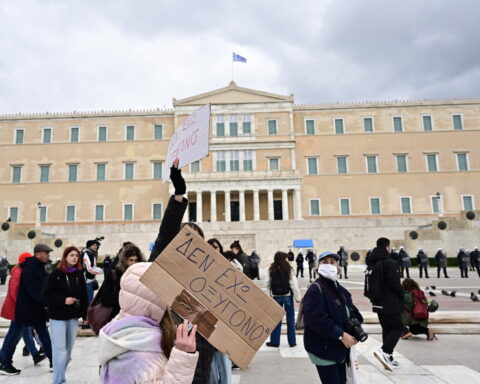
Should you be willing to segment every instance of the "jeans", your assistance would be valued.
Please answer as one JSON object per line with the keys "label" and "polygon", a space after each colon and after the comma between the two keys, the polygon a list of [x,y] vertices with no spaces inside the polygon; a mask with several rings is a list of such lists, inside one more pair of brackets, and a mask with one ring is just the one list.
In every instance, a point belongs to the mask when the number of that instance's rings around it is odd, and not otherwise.
{"label": "jeans", "polygon": [[86,284],[87,296],[88,300],[88,304],[89,304],[93,301],[94,295],[93,282],[87,282]]}
{"label": "jeans", "polygon": [[[0,352],[0,359],[3,364],[7,365],[11,365],[13,362],[13,355],[15,351],[16,347],[18,343],[22,337],[26,328],[30,329],[30,327],[23,324],[16,323],[15,321],[12,321],[10,325],[9,330],[5,338],[3,346]],[[52,361],[52,353],[50,337],[48,331],[47,327],[45,323],[40,323],[32,326],[36,331],[39,337],[41,343],[49,360]]]}
{"label": "jeans", "polygon": [[68,365],[77,333],[78,323],[78,319],[62,320],[58,320],[50,319],[50,330],[52,342],[53,362],[53,384],[61,384],[66,383],[65,373]]}
{"label": "jeans", "polygon": [[[273,298],[280,306],[285,308],[287,321],[287,336],[289,345],[292,346],[296,345],[295,322],[295,318],[293,298],[290,294],[289,296],[273,296]],[[280,322],[276,327],[271,334],[270,341],[272,344],[279,345],[280,343],[280,339],[281,327],[282,323]]]}
{"label": "jeans", "polygon": [[38,349],[36,347],[35,340],[34,340],[31,327],[25,327],[24,330],[23,335],[22,335],[25,345],[27,349],[30,353],[32,357],[38,353]]}
{"label": "jeans", "polygon": [[377,313],[382,330],[382,339],[383,343],[382,348],[383,352],[388,354],[392,354],[395,347],[398,342],[399,338],[404,334],[405,328],[403,324],[402,319],[400,314],[387,314]]}
{"label": "jeans", "polygon": [[346,362],[324,366],[316,365],[317,370],[320,377],[321,383],[326,384],[346,384]]}
{"label": "jeans", "polygon": [[210,378],[210,384],[231,384],[232,378],[232,363],[228,356],[224,354],[219,351],[215,351],[213,357]]}

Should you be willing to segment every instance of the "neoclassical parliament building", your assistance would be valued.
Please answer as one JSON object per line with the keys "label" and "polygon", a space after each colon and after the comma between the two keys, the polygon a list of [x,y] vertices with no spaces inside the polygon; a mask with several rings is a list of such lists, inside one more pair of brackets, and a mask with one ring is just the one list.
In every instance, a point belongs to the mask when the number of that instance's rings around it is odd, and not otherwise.
{"label": "neoclassical parliament building", "polygon": [[312,239],[317,250],[333,249],[344,244],[348,249],[366,250],[380,234],[402,241],[405,231],[428,226],[439,217],[459,216],[462,211],[475,211],[480,195],[480,100],[392,101],[300,105],[295,104],[293,95],[286,96],[245,88],[231,82],[227,87],[183,99],[173,99],[173,109],[80,112],[0,115],[0,221],[11,220],[15,228],[35,228],[39,233],[79,245],[96,234],[105,236],[102,251],[115,253],[122,241],[133,240],[147,250],[155,234],[172,190],[171,183],[162,183],[162,168],[170,138],[175,130],[189,114],[205,104],[211,104],[210,137],[210,156],[183,169],[187,183],[189,206],[184,219],[199,223],[209,237],[217,237],[228,247],[231,240],[240,239],[248,252],[255,248],[268,260],[278,248],[285,250],[297,239]]}

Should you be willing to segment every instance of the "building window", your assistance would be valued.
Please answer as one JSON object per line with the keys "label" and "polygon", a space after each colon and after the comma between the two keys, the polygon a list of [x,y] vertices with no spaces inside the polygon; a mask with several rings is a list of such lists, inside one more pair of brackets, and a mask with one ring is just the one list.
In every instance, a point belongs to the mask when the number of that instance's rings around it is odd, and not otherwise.
{"label": "building window", "polygon": [[21,183],[22,166],[12,166],[12,183]]}
{"label": "building window", "polygon": [[243,161],[243,170],[246,171],[252,171],[253,169],[253,154],[252,150],[245,150],[243,153],[244,158]]}
{"label": "building window", "polygon": [[131,125],[127,125],[125,129],[126,129],[126,132],[125,137],[127,141],[134,141],[135,139],[135,126]]}
{"label": "building window", "polygon": [[370,206],[371,214],[374,215],[378,215],[381,213],[380,210],[380,198],[379,198],[373,197],[375,198],[370,198]]}
{"label": "building window", "polygon": [[224,121],[224,116],[222,115],[217,115],[216,118],[216,136],[219,137],[223,137],[225,136]]}
{"label": "building window", "polygon": [[251,115],[249,114],[244,114],[243,117],[243,121],[242,125],[243,135],[246,136],[250,136],[251,134]]}
{"label": "building window", "polygon": [[427,167],[427,171],[430,172],[437,172],[438,170],[437,154],[428,154],[426,155]]}
{"label": "building window", "polygon": [[463,130],[463,126],[462,115],[458,114],[453,114],[455,115],[452,115],[453,122],[453,126],[454,130]]}
{"label": "building window", "polygon": [[431,131],[433,130],[432,121],[432,117],[430,116],[424,115],[426,116],[422,116],[423,126],[424,131]]}
{"label": "building window", "polygon": [[43,128],[43,135],[42,142],[45,143],[51,143],[52,139],[52,128]]}
{"label": "building window", "polygon": [[366,156],[367,169],[367,173],[377,173],[377,156]]}
{"label": "building window", "polygon": [[230,121],[229,126],[230,136],[234,137],[237,136],[238,136],[238,129],[237,116],[235,115],[230,115]]}
{"label": "building window", "polygon": [[341,215],[350,215],[350,199],[348,198],[341,198],[340,201],[340,211]]}
{"label": "building window", "polygon": [[156,203],[152,204],[152,219],[155,220],[161,220],[162,218],[162,204],[160,203]]}
{"label": "building window", "polygon": [[97,163],[96,166],[96,180],[99,181],[105,181],[106,179],[106,164],[102,163]]}
{"label": "building window", "polygon": [[47,220],[47,207],[45,206],[40,206],[38,207],[39,211],[39,219],[40,223],[45,223]]}
{"label": "building window", "polygon": [[217,172],[225,172],[226,170],[226,159],[225,161],[226,156],[225,151],[220,151],[218,152],[217,153],[217,157],[216,166]]}
{"label": "building window", "polygon": [[99,142],[103,142],[107,141],[107,127],[105,126],[99,126],[98,129],[98,140]]}
{"label": "building window", "polygon": [[411,204],[411,198],[409,197],[402,197],[400,198],[401,204],[401,213],[404,214],[410,214],[412,213]]}
{"label": "building window", "polygon": [[79,141],[79,127],[71,127],[70,130],[70,142],[74,143],[78,143]]}
{"label": "building window", "polygon": [[270,157],[269,159],[268,157],[268,162],[270,172],[271,171],[276,171],[280,170],[280,159],[277,157]]}
{"label": "building window", "polygon": [[307,169],[308,175],[314,175],[318,174],[318,164],[316,156],[311,158],[307,158]]}
{"label": "building window", "polygon": [[408,172],[407,165],[407,155],[401,154],[403,155],[396,155],[397,171],[397,172],[402,173]]}
{"label": "building window", "polygon": [[23,144],[24,142],[24,129],[16,129],[15,132],[15,144]]}
{"label": "building window", "polygon": [[157,140],[162,140],[163,138],[163,124],[154,124],[154,139]]}
{"label": "building window", "polygon": [[347,162],[347,157],[345,156],[338,156],[337,158],[336,156],[337,164],[337,173],[340,174],[346,174],[348,173]]}
{"label": "building window", "polygon": [[44,183],[49,182],[49,175],[50,165],[41,165],[40,168],[40,182]]}
{"label": "building window", "polygon": [[463,210],[467,211],[471,211],[475,209],[474,204],[473,196],[471,195],[462,195],[462,200]]}
{"label": "building window", "polygon": [[153,179],[162,179],[162,173],[163,163],[161,162],[153,162],[152,164],[153,170],[152,168],[153,175]]}
{"label": "building window", "polygon": [[123,220],[129,220],[129,221],[133,220],[133,204],[124,204],[123,207]]}
{"label": "building window", "polygon": [[66,207],[66,221],[69,222],[74,222],[75,220],[76,207],[74,205],[70,205]]}
{"label": "building window", "polygon": [[190,165],[190,172],[193,173],[199,173],[200,171],[200,161],[198,160],[193,162]]}
{"label": "building window", "polygon": [[104,214],[105,206],[103,205],[95,205],[95,221],[103,221],[104,219]]}
{"label": "building window", "polygon": [[239,170],[239,152],[237,151],[230,151],[230,171],[238,172]]}
{"label": "building window", "polygon": [[277,121],[275,120],[268,120],[268,134],[271,135],[276,135],[277,133]]}
{"label": "building window", "polygon": [[403,132],[403,126],[402,117],[396,116],[398,117],[393,117],[393,122],[394,132]]}
{"label": "building window", "polygon": [[441,197],[439,196],[431,196],[431,203],[432,213],[439,214],[441,213]]}
{"label": "building window", "polygon": [[312,119],[309,119],[305,120],[305,133],[308,135],[314,135],[315,133],[315,121]]}
{"label": "building window", "polygon": [[9,210],[9,219],[13,222],[18,222],[18,218],[19,208],[17,207],[10,207]]}
{"label": "building window", "polygon": [[363,118],[364,128],[364,132],[369,133],[373,132],[373,118],[371,117],[365,117]]}
{"label": "building window", "polygon": [[78,164],[69,164],[68,167],[68,181],[71,182],[75,182],[77,181],[78,171]]}
{"label": "building window", "polygon": [[318,199],[311,199],[310,202],[310,215],[313,216],[319,216],[320,214],[320,200]]}
{"label": "building window", "polygon": [[334,119],[334,123],[335,131],[336,134],[344,134],[344,123],[343,119]]}
{"label": "building window", "polygon": [[456,154],[457,160],[457,167],[459,171],[468,171],[469,169],[468,153],[458,153]]}
{"label": "building window", "polygon": [[127,180],[133,180],[134,178],[134,163],[125,163],[124,166],[124,179]]}

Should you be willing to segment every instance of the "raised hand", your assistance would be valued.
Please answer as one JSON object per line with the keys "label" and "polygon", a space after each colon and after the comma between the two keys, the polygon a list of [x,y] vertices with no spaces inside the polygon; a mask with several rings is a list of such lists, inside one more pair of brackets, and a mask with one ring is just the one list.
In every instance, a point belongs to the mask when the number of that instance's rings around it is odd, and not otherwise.
{"label": "raised hand", "polygon": [[179,325],[177,328],[176,344],[176,348],[184,352],[192,353],[196,351],[196,341],[195,336],[197,328],[197,325],[193,325],[192,329],[189,335],[188,331],[188,327],[189,323],[188,320],[184,320],[184,323]]}
{"label": "raised hand", "polygon": [[170,169],[170,178],[172,181],[175,190],[174,194],[178,196],[184,195],[186,192],[186,184],[184,179],[182,175],[181,174],[181,170],[177,168],[179,164],[179,160],[180,159],[176,158],[173,163],[171,168]]}

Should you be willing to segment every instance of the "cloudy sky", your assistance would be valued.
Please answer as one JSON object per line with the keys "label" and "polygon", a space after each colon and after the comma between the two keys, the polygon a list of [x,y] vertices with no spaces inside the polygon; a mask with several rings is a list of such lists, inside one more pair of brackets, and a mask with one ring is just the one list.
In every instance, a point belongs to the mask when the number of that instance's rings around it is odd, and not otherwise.
{"label": "cloudy sky", "polygon": [[170,107],[173,97],[182,98],[226,86],[232,77],[231,51],[248,58],[248,64],[235,63],[234,79],[241,86],[282,94],[294,93],[296,103],[403,99],[480,98],[480,0],[296,0],[243,0],[239,1],[219,0],[0,0],[0,113]]}

